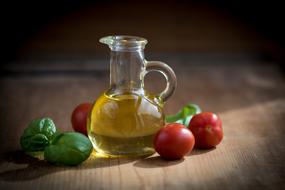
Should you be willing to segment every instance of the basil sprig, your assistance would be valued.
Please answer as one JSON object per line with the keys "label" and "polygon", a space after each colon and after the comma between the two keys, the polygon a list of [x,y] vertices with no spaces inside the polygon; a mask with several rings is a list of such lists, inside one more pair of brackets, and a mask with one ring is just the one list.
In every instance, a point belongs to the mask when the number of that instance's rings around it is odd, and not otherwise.
{"label": "basil sprig", "polygon": [[20,139],[20,143],[22,148],[27,154],[32,156],[37,154],[34,152],[44,152],[44,157],[48,162],[53,163],[59,165],[67,165],[71,166],[80,164],[89,157],[93,149],[92,143],[86,136],[76,132],[66,132],[62,133],[58,132],[56,127],[53,121],[49,118],[40,118],[32,121],[24,131]]}
{"label": "basil sprig", "polygon": [[188,127],[189,123],[193,116],[199,113],[201,113],[202,110],[201,109],[198,105],[190,103],[189,103],[180,110],[177,114],[173,115],[167,115],[166,118],[166,122],[169,123],[179,123],[184,125]]}

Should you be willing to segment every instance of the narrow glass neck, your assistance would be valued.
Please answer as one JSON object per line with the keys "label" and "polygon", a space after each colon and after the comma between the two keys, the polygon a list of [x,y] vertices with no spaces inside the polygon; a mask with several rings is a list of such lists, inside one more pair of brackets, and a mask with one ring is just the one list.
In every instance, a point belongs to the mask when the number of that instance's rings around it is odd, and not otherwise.
{"label": "narrow glass neck", "polygon": [[144,61],[144,54],[143,49],[139,49],[141,50],[131,51],[117,51],[113,50],[111,51],[110,70],[110,79],[111,91],[114,91],[119,93],[123,93],[135,91],[139,91],[143,89],[143,78],[141,77],[141,73],[143,72],[145,68]]}

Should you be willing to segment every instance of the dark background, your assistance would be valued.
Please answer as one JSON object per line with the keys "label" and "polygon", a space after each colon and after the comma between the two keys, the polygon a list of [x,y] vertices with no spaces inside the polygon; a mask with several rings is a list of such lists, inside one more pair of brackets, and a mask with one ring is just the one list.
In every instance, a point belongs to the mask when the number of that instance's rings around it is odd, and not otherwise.
{"label": "dark background", "polygon": [[106,35],[119,34],[127,34],[143,36],[149,40],[150,44],[147,50],[152,53],[163,53],[167,52],[193,54],[202,53],[211,54],[215,53],[230,54],[249,54],[257,56],[264,60],[281,64],[284,60],[284,30],[282,26],[284,15],[281,1],[248,1],[244,0],[234,1],[217,0],[211,1],[113,1],[69,0],[46,0],[40,1],[30,0],[24,1],[13,0],[2,3],[2,34],[3,59],[5,64],[15,60],[32,59],[47,59],[47,57],[63,57],[71,60],[75,53],[80,57],[97,55],[105,51],[98,43],[98,38]]}

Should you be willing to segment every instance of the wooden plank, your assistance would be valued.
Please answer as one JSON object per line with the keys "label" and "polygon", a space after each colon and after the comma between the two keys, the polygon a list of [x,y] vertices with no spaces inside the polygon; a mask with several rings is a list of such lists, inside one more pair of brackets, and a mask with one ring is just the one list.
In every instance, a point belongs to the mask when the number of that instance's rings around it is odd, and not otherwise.
{"label": "wooden plank", "polygon": [[[21,188],[28,189],[88,189],[92,188],[99,189],[222,189],[280,189],[284,188],[285,167],[283,163],[285,156],[285,147],[283,141],[283,136],[285,129],[282,124],[285,114],[285,100],[277,100],[240,109],[221,113],[224,124],[225,137],[222,143],[216,149],[206,150],[195,150],[183,160],[173,161],[164,161],[157,155],[143,159],[138,160],[124,159],[113,159],[97,158],[93,154],[88,160],[78,167],[60,167],[52,166],[44,162],[29,158],[20,152],[10,152],[5,161],[1,163],[0,184],[0,188],[15,189]],[[267,117],[266,120],[259,119]],[[253,113],[256,117],[251,117]]]}
{"label": "wooden plank", "polygon": [[[272,65],[197,65],[187,64],[177,61],[172,66],[177,74],[179,84],[175,94],[166,105],[165,109],[166,113],[173,113],[190,101],[199,104],[203,110],[218,112],[222,118],[225,134],[222,144],[215,149],[202,151],[196,149],[182,160],[169,162],[160,159],[157,154],[147,158],[138,160],[126,159],[110,159],[98,158],[93,154],[88,160],[78,167],[59,167],[25,156],[19,149],[19,138],[24,128],[31,119],[42,116],[50,116],[62,131],[71,130],[70,123],[70,115],[75,105],[82,102],[95,100],[108,85],[108,76],[103,75],[55,75],[51,73],[41,76],[33,76],[9,77],[1,78],[0,85],[1,96],[0,109],[1,122],[0,135],[1,142],[0,147],[1,152],[0,169],[0,189],[145,189],[280,189],[284,189],[285,171],[284,165],[285,153],[285,145],[283,139],[284,130],[283,121],[285,117],[284,79],[280,72]],[[163,81],[152,81],[147,87],[154,91],[158,86],[163,85]]]}

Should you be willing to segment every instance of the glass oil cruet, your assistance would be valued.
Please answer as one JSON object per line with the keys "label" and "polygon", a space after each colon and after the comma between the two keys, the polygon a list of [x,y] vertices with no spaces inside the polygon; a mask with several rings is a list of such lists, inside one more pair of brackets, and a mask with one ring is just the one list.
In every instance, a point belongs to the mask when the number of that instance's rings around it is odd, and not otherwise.
{"label": "glass oil cruet", "polygon": [[[144,58],[144,48],[147,42],[144,38],[132,36],[108,36],[100,39],[100,42],[108,45],[111,50],[110,69],[110,87],[95,102],[88,118],[88,135],[96,152],[108,156],[112,156],[119,157],[124,156],[128,157],[150,155],[154,153],[153,142],[154,136],[158,130],[164,126],[164,121],[163,104],[173,93],[176,87],[176,78],[175,74],[171,68],[163,62],[155,61],[146,61]],[[156,71],[163,74],[167,82],[166,89],[158,95],[152,95],[144,89],[144,76],[151,71]]]}

